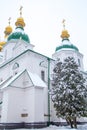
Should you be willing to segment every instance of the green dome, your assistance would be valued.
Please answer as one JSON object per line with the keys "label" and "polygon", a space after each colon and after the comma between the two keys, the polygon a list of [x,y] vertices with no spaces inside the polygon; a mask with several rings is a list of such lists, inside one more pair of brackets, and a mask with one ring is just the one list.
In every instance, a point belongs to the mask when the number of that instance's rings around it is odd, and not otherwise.
{"label": "green dome", "polygon": [[31,43],[30,42],[29,38],[27,34],[25,34],[24,29],[21,27],[17,27],[14,32],[10,34],[7,40],[10,41],[11,39],[16,40],[17,39],[21,39],[27,42],[27,43]]}
{"label": "green dome", "polygon": [[73,49],[77,51],[79,51],[77,47],[71,44],[72,45],[62,45],[58,47],[57,46],[55,51],[57,51],[61,49]]}
{"label": "green dome", "polygon": [[56,47],[55,51],[58,51],[62,49],[72,49],[76,51],[80,51],[79,50],[77,47],[70,43],[69,39],[63,39],[62,41],[62,45],[61,45],[57,47]]}

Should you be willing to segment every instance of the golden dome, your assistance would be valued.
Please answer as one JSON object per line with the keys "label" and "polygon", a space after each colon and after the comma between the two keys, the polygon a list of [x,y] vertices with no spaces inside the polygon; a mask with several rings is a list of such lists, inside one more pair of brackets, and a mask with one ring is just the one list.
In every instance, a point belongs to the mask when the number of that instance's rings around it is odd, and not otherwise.
{"label": "golden dome", "polygon": [[1,42],[0,43],[1,47],[2,46],[7,42],[3,41]]}
{"label": "golden dome", "polygon": [[17,20],[15,24],[18,28],[18,26],[23,27],[25,26],[24,18],[23,20],[22,16],[22,9],[23,7],[21,5],[20,10],[20,16]]}
{"label": "golden dome", "polygon": [[0,45],[0,51],[1,51],[3,47]]}
{"label": "golden dome", "polygon": [[12,32],[12,27],[10,25],[6,27],[4,33],[8,35]]}
{"label": "golden dome", "polygon": [[11,18],[7,19],[10,21],[8,22],[9,24],[5,29],[4,34],[5,32],[5,37],[7,37],[12,31],[12,27],[10,26],[10,22]]}
{"label": "golden dome", "polygon": [[24,27],[25,26],[24,19],[21,17],[19,17],[16,22],[15,24],[16,26],[20,26]]}
{"label": "golden dome", "polygon": [[71,36],[69,35],[67,30],[63,30],[61,36],[61,38],[64,38],[62,39],[66,38],[67,38],[67,39]]}
{"label": "golden dome", "polygon": [[67,40],[70,36],[68,32],[65,28],[65,20],[64,18],[62,22],[63,24],[63,28],[64,28],[62,32],[61,37],[62,39],[67,38]]}

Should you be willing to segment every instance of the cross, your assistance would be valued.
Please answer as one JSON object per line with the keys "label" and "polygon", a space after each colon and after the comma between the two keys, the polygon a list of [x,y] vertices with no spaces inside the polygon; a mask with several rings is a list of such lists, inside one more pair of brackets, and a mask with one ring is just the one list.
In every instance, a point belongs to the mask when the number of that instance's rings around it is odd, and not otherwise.
{"label": "cross", "polygon": [[23,9],[22,5],[19,10],[20,10],[20,16],[22,16],[22,7]]}
{"label": "cross", "polygon": [[64,18],[62,22],[63,23],[63,27],[65,30],[65,20]]}
{"label": "cross", "polygon": [[10,23],[11,17],[9,17],[8,22],[10,26]]}

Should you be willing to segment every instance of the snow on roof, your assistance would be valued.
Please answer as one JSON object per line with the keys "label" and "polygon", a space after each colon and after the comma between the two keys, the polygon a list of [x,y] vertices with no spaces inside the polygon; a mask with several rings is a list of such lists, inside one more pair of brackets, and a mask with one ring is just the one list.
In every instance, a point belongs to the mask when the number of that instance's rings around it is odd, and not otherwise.
{"label": "snow on roof", "polygon": [[46,87],[48,86],[44,83],[45,82],[41,80],[41,79],[37,74],[29,72],[30,71],[24,70],[20,72],[14,76],[4,85],[3,86],[2,88],[1,86],[1,90],[9,86],[10,84],[11,86],[11,82],[12,83],[20,76],[22,75],[20,74],[24,74],[22,73],[27,72],[30,79],[34,87],[35,86],[42,87]]}
{"label": "snow on roof", "polygon": [[12,76],[9,77],[1,82],[0,83],[0,87],[12,78]]}
{"label": "snow on roof", "polygon": [[28,71],[29,76],[34,86],[46,87],[48,86],[44,83],[45,82],[41,80],[41,79],[37,74],[33,73],[32,73]]}
{"label": "snow on roof", "polygon": [[4,85],[3,86],[1,89],[1,90],[7,87],[20,76],[25,70],[22,71],[14,76]]}

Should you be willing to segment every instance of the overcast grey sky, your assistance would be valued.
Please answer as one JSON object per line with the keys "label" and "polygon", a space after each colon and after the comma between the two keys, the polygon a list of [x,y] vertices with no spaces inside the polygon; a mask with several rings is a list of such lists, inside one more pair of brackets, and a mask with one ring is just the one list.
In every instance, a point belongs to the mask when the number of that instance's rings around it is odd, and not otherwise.
{"label": "overcast grey sky", "polygon": [[62,20],[65,19],[66,21],[66,28],[68,31],[70,35],[70,39],[71,43],[72,43],[78,47],[80,52],[84,55],[84,67],[86,71],[87,69],[87,47],[86,49],[87,43],[87,0],[0,0],[0,39],[3,39],[4,35],[3,34],[5,28],[8,24],[8,18],[11,17],[11,26],[13,27],[13,31],[15,29],[15,25],[16,19],[20,16],[19,13],[19,9],[22,4],[23,8],[22,15],[24,19],[26,24],[25,31],[29,36],[32,45],[33,43],[35,46],[34,50],[46,55],[50,57],[55,51],[55,49],[61,42],[61,37],[60,39],[61,32],[63,28],[62,24]]}

